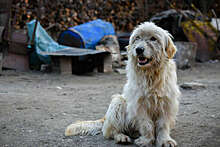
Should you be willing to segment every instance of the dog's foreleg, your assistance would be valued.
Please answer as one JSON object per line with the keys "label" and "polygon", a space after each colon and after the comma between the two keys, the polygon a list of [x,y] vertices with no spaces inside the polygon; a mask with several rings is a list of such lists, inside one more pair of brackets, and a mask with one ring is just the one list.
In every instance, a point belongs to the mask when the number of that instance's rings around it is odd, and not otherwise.
{"label": "dog's foreleg", "polygon": [[125,123],[126,103],[125,99],[120,95],[114,95],[113,94],[111,103],[110,105],[105,116],[106,120],[104,122],[102,130],[103,134],[104,137],[110,139],[110,138],[115,140],[117,144],[118,143],[131,142],[131,141],[130,137],[122,133],[125,128]]}
{"label": "dog's foreleg", "polygon": [[164,118],[162,118],[157,121],[156,132],[157,136],[156,143],[156,147],[176,147],[177,145],[176,141],[175,140],[171,138],[170,133],[170,127],[172,123],[174,123],[175,120]]}
{"label": "dog's foreleg", "polygon": [[147,118],[141,119],[140,119],[139,123],[140,129],[139,127],[139,132],[141,136],[137,139],[135,140],[135,144],[142,147],[142,146],[151,147],[153,146],[155,139],[154,130],[154,126],[152,120],[151,120],[146,117]]}

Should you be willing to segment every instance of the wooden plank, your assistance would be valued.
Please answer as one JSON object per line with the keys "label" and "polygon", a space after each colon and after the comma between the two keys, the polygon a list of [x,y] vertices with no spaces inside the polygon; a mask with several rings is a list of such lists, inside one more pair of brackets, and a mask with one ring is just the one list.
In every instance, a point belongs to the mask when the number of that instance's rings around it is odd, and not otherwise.
{"label": "wooden plank", "polygon": [[105,51],[101,51],[89,49],[86,49],[71,47],[63,49],[62,49],[58,51],[54,52],[41,52],[39,53],[43,55],[58,56],[82,56],[87,55],[102,54],[107,54],[109,53]]}
{"label": "wooden plank", "polygon": [[3,37],[4,26],[0,26],[0,42],[2,42],[2,38],[3,40],[2,36]]}
{"label": "wooden plank", "polygon": [[103,69],[104,67],[104,72],[112,72],[113,71],[112,66],[112,57],[110,53],[108,56],[107,54],[104,58],[104,59],[103,63],[104,61],[103,65],[104,63],[103,67],[104,65]]}
{"label": "wooden plank", "polygon": [[96,57],[98,58],[97,65],[97,71],[103,73],[104,73],[104,57],[102,56],[98,56],[100,57]]}
{"label": "wooden plank", "polygon": [[61,56],[60,58],[59,56],[60,66],[60,70],[61,74],[72,74],[72,61],[71,57],[65,56]]}
{"label": "wooden plank", "polygon": [[2,70],[3,58],[3,53],[0,52],[0,76],[2,74]]}
{"label": "wooden plank", "polygon": [[[63,53],[58,54],[54,53],[56,54],[51,53],[46,55],[49,55],[55,60],[58,59],[60,64],[59,65],[59,69],[61,74],[73,74],[71,73],[77,74],[81,74],[85,72],[87,68],[89,70],[91,70],[87,67],[84,67],[84,65],[86,61],[79,61],[79,58],[84,57],[88,57],[93,60],[91,67],[97,68],[98,72],[102,72],[107,71],[107,72],[112,71],[112,67],[111,57],[109,52],[102,51],[97,53],[98,54],[88,54],[85,52],[83,52],[87,54],[83,55],[79,56],[79,54],[74,54],[71,49],[70,51],[69,49],[67,50],[63,50],[61,51],[65,52],[65,56]],[[106,63],[106,68],[105,66]],[[92,71],[87,71],[90,72]],[[93,49],[92,51],[94,51]],[[78,49],[77,50],[78,52]]]}

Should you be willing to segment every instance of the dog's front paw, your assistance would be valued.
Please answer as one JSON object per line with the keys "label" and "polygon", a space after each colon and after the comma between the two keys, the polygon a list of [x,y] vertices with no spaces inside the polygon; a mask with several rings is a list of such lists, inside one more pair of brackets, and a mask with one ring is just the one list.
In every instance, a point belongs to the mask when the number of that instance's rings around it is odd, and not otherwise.
{"label": "dog's front paw", "polygon": [[176,141],[172,139],[167,139],[169,140],[165,140],[157,142],[157,143],[156,147],[176,147],[177,145]]}
{"label": "dog's front paw", "polygon": [[116,143],[131,143],[131,140],[129,136],[122,134],[118,134],[114,136],[114,141],[115,139]]}
{"label": "dog's front paw", "polygon": [[135,140],[135,144],[141,147],[153,147],[153,144],[154,140],[153,139],[149,139],[144,136],[143,136],[139,137],[139,138]]}

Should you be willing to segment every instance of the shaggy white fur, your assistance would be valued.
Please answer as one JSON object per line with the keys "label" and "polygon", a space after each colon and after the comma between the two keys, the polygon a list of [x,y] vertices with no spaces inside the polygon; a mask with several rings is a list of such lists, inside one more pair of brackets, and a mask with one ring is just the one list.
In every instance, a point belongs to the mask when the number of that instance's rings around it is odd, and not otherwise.
{"label": "shaggy white fur", "polygon": [[104,118],[100,120],[91,122],[92,121],[83,122],[71,125],[67,128],[65,133],[67,136],[72,135],[95,134],[93,130],[101,130],[105,138],[112,138],[118,143],[131,142],[131,138],[136,138],[134,142],[140,146],[151,146],[154,144],[158,147],[174,147],[178,144],[170,136],[170,129],[174,126],[179,104],[178,100],[180,93],[177,83],[177,79],[175,62],[172,59],[176,51],[176,48],[172,41],[171,36],[168,32],[150,22],[145,22],[137,27],[133,32],[130,38],[129,45],[127,48],[128,52],[128,63],[126,68],[127,72],[127,82],[124,87],[122,95],[113,95],[111,103]]}

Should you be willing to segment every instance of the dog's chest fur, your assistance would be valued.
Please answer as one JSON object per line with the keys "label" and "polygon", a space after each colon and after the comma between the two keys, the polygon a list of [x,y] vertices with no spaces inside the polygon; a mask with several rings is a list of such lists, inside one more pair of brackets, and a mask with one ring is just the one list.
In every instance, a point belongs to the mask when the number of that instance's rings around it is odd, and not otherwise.
{"label": "dog's chest fur", "polygon": [[[128,121],[140,120],[146,118],[152,121],[157,121],[158,117],[166,115],[169,116],[169,113],[172,111],[174,103],[175,103],[178,94],[174,92],[177,91],[178,93],[178,87],[176,84],[176,75],[175,66],[172,62],[167,64],[164,69],[157,70],[149,72],[144,73],[142,72],[140,73],[136,71],[132,73],[134,73],[135,74],[128,75],[128,80],[127,84],[125,85],[124,89],[124,93],[130,93],[126,95],[125,96],[127,103],[127,111]],[[133,82],[128,81],[130,80]]]}
{"label": "dog's chest fur", "polygon": [[[133,114],[128,114],[131,116],[131,120],[135,119],[139,120],[145,118],[146,118],[155,122],[159,117],[161,115],[166,115],[166,112],[169,111],[169,105],[172,105],[169,102],[169,98],[159,90],[159,86],[158,89],[149,89],[144,86],[143,87],[139,87],[142,94],[135,99],[132,99],[134,100],[128,102],[128,106],[127,108],[129,113],[132,112],[131,109],[133,109]],[[160,91],[157,91],[158,90]]]}

